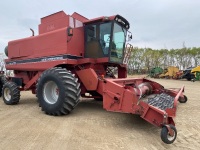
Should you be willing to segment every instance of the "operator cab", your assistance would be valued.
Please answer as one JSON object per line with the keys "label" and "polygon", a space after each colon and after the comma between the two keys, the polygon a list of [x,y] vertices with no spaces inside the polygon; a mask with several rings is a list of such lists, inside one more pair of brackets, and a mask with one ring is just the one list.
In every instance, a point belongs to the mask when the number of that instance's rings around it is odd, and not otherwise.
{"label": "operator cab", "polygon": [[108,18],[108,17],[103,18],[100,20],[93,21],[86,24],[85,27],[85,58],[99,58],[108,57],[110,62],[122,64],[123,62],[125,46],[126,41],[127,31],[129,28],[129,24],[127,20],[122,17],[118,15],[116,15],[116,16]]}

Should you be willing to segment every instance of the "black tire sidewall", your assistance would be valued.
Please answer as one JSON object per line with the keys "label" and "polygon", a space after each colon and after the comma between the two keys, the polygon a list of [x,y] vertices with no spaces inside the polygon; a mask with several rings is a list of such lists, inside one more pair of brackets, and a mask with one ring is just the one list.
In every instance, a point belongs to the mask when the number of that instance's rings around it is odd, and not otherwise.
{"label": "black tire sidewall", "polygon": [[[2,94],[4,103],[9,105],[12,104],[13,92],[12,92],[10,87],[9,84],[10,83],[6,84],[5,84],[2,89]],[[7,87],[11,92],[11,94],[10,92],[11,96],[10,100],[6,100],[4,95],[4,91]]]}
{"label": "black tire sidewall", "polygon": [[[14,99],[15,96],[12,94],[19,94],[17,93],[13,90],[12,91],[12,87],[14,84],[14,86],[18,87],[17,86],[14,82],[12,86],[12,84],[11,83],[13,82],[6,82],[3,86],[2,91],[3,100],[5,104],[10,105],[16,104],[20,101],[18,99]],[[4,95],[4,91],[7,87],[10,91],[10,97],[11,95],[10,100],[6,100]]]}
{"label": "black tire sidewall", "polygon": [[[63,85],[62,78],[61,80],[58,76],[54,76],[57,74],[44,74],[46,75],[42,76],[38,84],[37,95],[38,95],[38,99],[42,108],[44,108],[47,112],[52,113],[50,112],[55,112],[60,109],[61,105],[62,106],[64,102],[63,100],[65,99],[65,89]],[[43,92],[45,83],[50,82],[48,81],[53,81],[57,86],[59,90],[59,94],[57,102],[53,104],[48,104],[50,103],[46,102],[43,96]]]}
{"label": "black tire sidewall", "polygon": [[184,98],[179,98],[179,102],[182,103],[186,103],[187,101],[187,96],[184,95]]}
{"label": "black tire sidewall", "polygon": [[161,138],[164,143],[168,144],[172,144],[175,140],[177,136],[177,132],[175,127],[171,125],[170,124],[170,128],[174,131],[175,136],[173,140],[170,140],[167,138],[168,132],[167,126],[166,128],[164,125],[161,131]]}
{"label": "black tire sidewall", "polygon": [[0,81],[0,98],[2,96],[3,86],[3,84],[1,80]]}

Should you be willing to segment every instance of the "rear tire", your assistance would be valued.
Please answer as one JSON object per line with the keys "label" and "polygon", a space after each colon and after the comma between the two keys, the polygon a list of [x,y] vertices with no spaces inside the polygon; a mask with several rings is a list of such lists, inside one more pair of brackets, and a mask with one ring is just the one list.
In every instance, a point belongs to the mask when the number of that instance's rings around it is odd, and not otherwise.
{"label": "rear tire", "polygon": [[4,76],[6,75],[1,75],[0,78],[0,98],[2,95],[2,90],[3,86],[7,81],[6,77]]}
{"label": "rear tire", "polygon": [[3,98],[4,103],[8,105],[14,105],[18,103],[19,103],[20,97],[20,91],[17,85],[13,82],[6,82],[3,86],[2,92]]}
{"label": "rear tire", "polygon": [[0,98],[2,95],[2,89],[4,84],[3,84],[1,80],[0,81]]}
{"label": "rear tire", "polygon": [[64,68],[53,68],[43,72],[43,73],[39,79],[37,84],[36,87],[36,93],[38,98],[39,104],[44,112],[49,115],[59,116],[62,115],[66,115],[70,113],[79,102],[80,94],[81,90],[80,89],[80,83],[78,83],[78,79],[74,77],[74,75],[69,71],[68,71]]}

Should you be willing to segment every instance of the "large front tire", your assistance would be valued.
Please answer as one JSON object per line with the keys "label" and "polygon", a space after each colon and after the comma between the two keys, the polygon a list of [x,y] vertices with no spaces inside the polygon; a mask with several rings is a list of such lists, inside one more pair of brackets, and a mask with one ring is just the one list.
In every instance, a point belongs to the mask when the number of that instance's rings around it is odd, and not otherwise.
{"label": "large front tire", "polygon": [[37,89],[36,93],[38,98],[39,104],[39,105],[46,114],[58,116],[62,115],[66,115],[70,113],[79,102],[80,94],[80,83],[78,83],[78,79],[74,77],[74,75],[69,71],[63,68],[54,68],[47,70],[43,73],[39,79],[36,87]]}

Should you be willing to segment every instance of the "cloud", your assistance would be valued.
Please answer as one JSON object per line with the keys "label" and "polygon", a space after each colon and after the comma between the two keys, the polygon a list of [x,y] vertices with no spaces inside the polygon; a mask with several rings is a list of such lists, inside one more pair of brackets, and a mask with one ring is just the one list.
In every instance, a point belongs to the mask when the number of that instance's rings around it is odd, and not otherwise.
{"label": "cloud", "polygon": [[31,32],[29,30],[30,27],[34,29],[37,33],[38,24],[40,23],[40,18],[58,11],[63,10],[68,14],[71,14],[75,11],[88,18],[93,18],[101,16],[107,16],[117,14],[124,16],[130,22],[131,26],[130,30],[133,34],[133,38],[132,42],[135,46],[156,48],[158,49],[167,47],[168,48],[181,48],[184,41],[188,47],[194,47],[192,46],[200,47],[200,28],[199,30],[200,22],[199,16],[200,12],[200,1],[192,0],[155,0],[126,0],[128,1],[120,0],[114,0],[110,1],[106,0],[97,1],[85,0],[68,1],[58,0],[57,1],[51,0],[36,1],[28,0],[19,0],[17,1],[8,0],[0,2],[0,18],[1,22],[0,27],[0,50],[2,52],[8,41],[25,37],[30,36]]}

